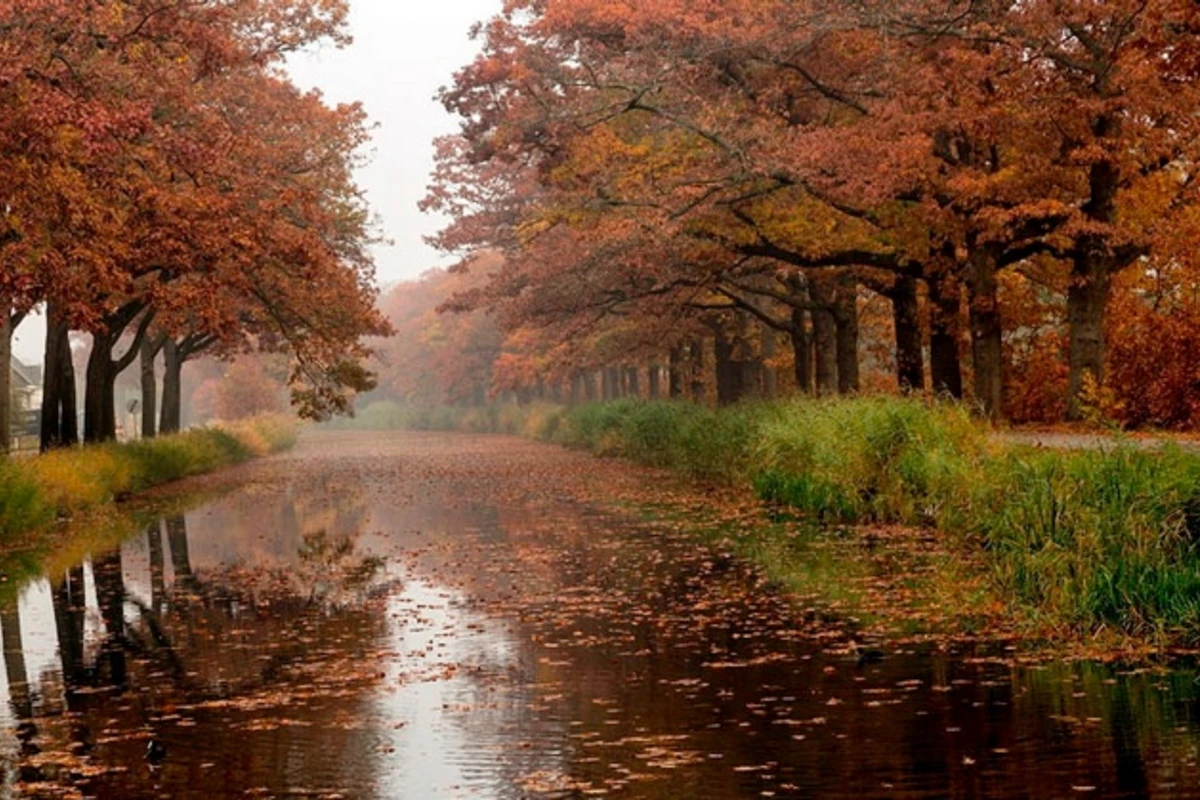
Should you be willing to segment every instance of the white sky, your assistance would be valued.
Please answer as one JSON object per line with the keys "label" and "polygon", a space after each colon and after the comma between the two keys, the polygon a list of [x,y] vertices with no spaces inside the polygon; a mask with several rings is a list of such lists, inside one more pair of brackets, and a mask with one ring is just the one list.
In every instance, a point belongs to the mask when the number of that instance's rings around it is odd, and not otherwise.
{"label": "white sky", "polygon": [[[439,253],[425,245],[422,237],[437,232],[443,220],[423,214],[415,206],[424,193],[432,167],[432,139],[456,131],[456,122],[433,98],[439,88],[449,83],[455,71],[472,60],[479,47],[467,37],[472,25],[501,11],[502,0],[351,0],[351,31],[355,43],[341,51],[330,47],[294,58],[288,68],[298,86],[320,88],[330,103],[362,101],[376,128],[371,162],[359,174],[360,185],[366,190],[374,212],[381,216],[385,236],[394,244],[376,249],[379,282],[385,285],[416,276],[443,261]],[[30,318],[19,327],[14,338],[14,352],[26,362],[40,362],[45,330],[40,318]]]}

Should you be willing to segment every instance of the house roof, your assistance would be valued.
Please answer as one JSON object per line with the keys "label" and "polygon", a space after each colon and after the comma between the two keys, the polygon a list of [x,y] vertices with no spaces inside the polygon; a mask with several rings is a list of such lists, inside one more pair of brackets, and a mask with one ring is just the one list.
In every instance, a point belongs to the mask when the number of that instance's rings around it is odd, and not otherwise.
{"label": "house roof", "polygon": [[13,388],[33,388],[40,387],[42,383],[42,366],[26,365],[13,355],[10,366],[13,380]]}

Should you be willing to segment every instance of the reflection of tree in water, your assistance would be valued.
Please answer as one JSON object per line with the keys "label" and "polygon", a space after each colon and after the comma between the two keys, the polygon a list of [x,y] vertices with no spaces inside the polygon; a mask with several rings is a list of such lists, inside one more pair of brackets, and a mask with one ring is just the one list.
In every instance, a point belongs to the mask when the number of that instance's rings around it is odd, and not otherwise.
{"label": "reflection of tree in water", "polygon": [[[354,685],[354,665],[373,665],[368,655],[376,650],[384,630],[385,618],[365,602],[379,569],[378,560],[357,554],[353,540],[317,532],[305,536],[289,567],[257,568],[232,565],[197,572],[192,567],[186,519],[178,515],[146,529],[150,594],[149,603],[127,591],[120,550],[92,559],[92,571],[102,626],[96,642],[86,642],[83,565],[70,570],[51,590],[67,716],[41,719],[42,730],[33,727],[24,756],[36,755],[35,735],[44,747],[71,753],[93,752],[109,764],[141,763],[145,735],[98,745],[95,733],[106,730],[108,740],[121,740],[120,731],[146,731],[165,708],[184,709],[198,726],[179,735],[217,750],[208,760],[251,759],[243,774],[230,777],[229,791],[242,791],[254,772],[266,785],[285,780],[284,754],[277,743],[259,754],[220,727],[205,733],[203,727],[217,723],[216,716],[235,717],[240,725],[250,718],[279,719],[290,701],[300,696],[303,710],[288,708],[286,714],[313,714],[324,690]],[[12,704],[19,719],[28,720],[51,709],[32,703],[21,650],[19,607],[15,604],[0,613]],[[144,776],[133,770],[124,777],[96,778],[89,788],[103,796],[127,796]],[[27,770],[23,778],[68,781],[63,770],[47,769],[49,776]],[[332,758],[316,738],[307,745],[316,761]],[[282,730],[274,736],[301,737],[301,730]],[[174,579],[168,583],[164,570],[169,559]],[[332,737],[344,739],[352,735],[343,730]]]}

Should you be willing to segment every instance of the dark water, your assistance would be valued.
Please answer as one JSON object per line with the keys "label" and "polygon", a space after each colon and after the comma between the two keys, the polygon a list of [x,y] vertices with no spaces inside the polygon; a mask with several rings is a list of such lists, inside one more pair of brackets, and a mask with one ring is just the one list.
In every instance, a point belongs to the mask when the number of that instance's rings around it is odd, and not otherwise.
{"label": "dark water", "polygon": [[30,796],[159,797],[815,797],[1200,797],[1198,679],[1192,671],[1127,671],[1084,664],[1020,668],[970,646],[853,648],[844,627],[795,614],[740,567],[675,535],[560,500],[472,492],[468,483],[431,480],[417,490],[387,491],[389,478],[360,474],[349,479],[332,474],[255,484],[208,505],[137,530],[122,545],[25,585],[0,616],[5,662],[0,750],[5,792]]}

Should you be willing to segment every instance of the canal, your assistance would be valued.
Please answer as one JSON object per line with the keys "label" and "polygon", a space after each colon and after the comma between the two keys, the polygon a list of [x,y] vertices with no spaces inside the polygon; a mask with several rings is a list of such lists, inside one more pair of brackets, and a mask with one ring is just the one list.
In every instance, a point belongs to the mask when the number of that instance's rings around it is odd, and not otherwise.
{"label": "canal", "polygon": [[130,524],[115,537],[68,529],[63,536],[111,542],[47,562],[40,576],[9,587],[0,617],[4,655],[0,711],[0,763],[7,795],[42,797],[653,798],[1200,797],[1200,711],[1196,672],[1071,663],[1019,666],[998,643],[855,639],[853,626],[791,603],[744,566],[677,526],[649,522],[632,507],[597,501],[608,489],[624,497],[666,479],[650,471],[515,439],[424,434],[320,432],[307,435],[296,450],[226,474],[223,491]]}

